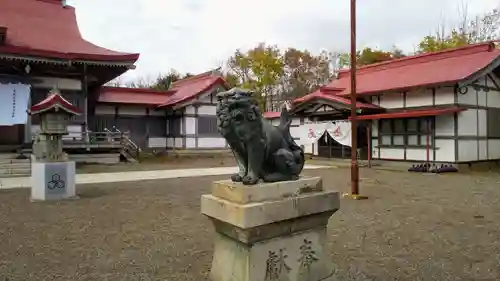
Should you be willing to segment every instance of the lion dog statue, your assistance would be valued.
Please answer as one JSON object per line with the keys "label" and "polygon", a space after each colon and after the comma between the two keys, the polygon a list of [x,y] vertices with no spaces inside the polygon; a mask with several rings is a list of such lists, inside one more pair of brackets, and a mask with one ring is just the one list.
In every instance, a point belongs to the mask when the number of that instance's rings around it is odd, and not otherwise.
{"label": "lion dog statue", "polygon": [[233,152],[240,171],[230,177],[233,182],[241,182],[246,185],[256,185],[261,179],[265,182],[273,182],[297,180],[304,166],[305,159],[303,149],[295,142],[290,133],[291,118],[288,110],[284,106],[281,113],[279,125],[274,126],[267,120],[262,117],[257,101],[253,97],[253,92],[239,88],[235,88],[217,94],[217,123],[219,131],[225,139]]}

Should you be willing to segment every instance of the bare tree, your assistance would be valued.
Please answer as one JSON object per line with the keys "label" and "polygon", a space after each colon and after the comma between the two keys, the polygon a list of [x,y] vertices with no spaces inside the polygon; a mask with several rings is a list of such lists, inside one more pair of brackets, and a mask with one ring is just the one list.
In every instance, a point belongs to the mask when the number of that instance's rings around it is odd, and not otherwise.
{"label": "bare tree", "polygon": [[[327,49],[323,48],[320,54],[325,60],[329,62],[330,77],[334,79],[336,79],[338,75],[338,73],[342,67],[340,60],[341,56],[342,56],[343,52],[337,50],[331,51]],[[326,84],[329,81],[325,81]]]}
{"label": "bare tree", "polygon": [[123,77],[120,76],[112,80],[105,84],[105,86],[114,87],[123,87],[125,84],[123,80]]}
{"label": "bare tree", "polygon": [[125,84],[126,87],[135,88],[150,88],[154,85],[155,81],[155,79],[152,79],[151,76],[148,75],[144,77],[139,77],[134,81],[130,81],[126,83]]}
{"label": "bare tree", "polygon": [[500,6],[491,11],[479,16],[476,16],[474,20],[468,21],[466,13],[463,17],[462,21],[462,25],[465,31],[469,35],[470,43],[476,43],[499,39],[500,37],[499,30],[500,32]]}

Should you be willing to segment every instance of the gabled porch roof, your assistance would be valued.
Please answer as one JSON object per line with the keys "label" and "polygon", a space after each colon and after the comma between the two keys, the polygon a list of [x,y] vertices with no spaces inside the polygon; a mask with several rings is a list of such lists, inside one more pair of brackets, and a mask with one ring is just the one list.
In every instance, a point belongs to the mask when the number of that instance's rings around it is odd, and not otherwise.
{"label": "gabled porch roof", "polygon": [[402,110],[391,112],[376,114],[358,116],[357,118],[360,120],[367,120],[390,119],[409,118],[428,117],[437,116],[451,114],[467,110],[467,108],[465,108],[454,106],[449,107],[435,108],[428,108],[408,110]]}
{"label": "gabled porch roof", "polygon": [[[345,117],[350,114],[351,106],[351,101],[350,99],[338,96],[333,92],[324,89],[320,89],[312,93],[297,99],[293,103],[294,105],[292,111],[293,114],[304,115],[329,115],[341,117]],[[368,103],[358,101],[356,104],[356,108],[362,112],[373,113],[378,113],[384,111],[384,109],[378,106]]]}
{"label": "gabled porch roof", "polygon": [[[294,104],[299,105],[310,101],[317,100],[321,100],[336,103],[340,105],[351,107],[351,99],[335,95],[339,92],[325,89],[320,89],[312,93],[302,97],[294,100]],[[358,101],[355,107],[362,109],[381,109],[380,107],[369,103],[360,102]]]}

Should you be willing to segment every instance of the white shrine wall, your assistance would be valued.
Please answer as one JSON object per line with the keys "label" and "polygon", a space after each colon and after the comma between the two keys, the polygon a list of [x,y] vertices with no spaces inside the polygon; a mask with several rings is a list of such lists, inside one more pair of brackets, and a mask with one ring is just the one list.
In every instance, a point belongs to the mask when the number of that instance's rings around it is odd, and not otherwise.
{"label": "white shrine wall", "polygon": [[180,124],[180,134],[175,136],[168,132],[166,140],[168,148],[185,149],[227,149],[228,147],[225,140],[218,131],[216,125],[216,94],[226,89],[221,85],[216,85],[202,94],[196,99],[185,104],[183,108],[179,111],[181,117]]}
{"label": "white shrine wall", "polygon": [[[318,155],[318,146],[317,142],[312,144],[310,143],[305,142],[305,144],[301,138],[301,131],[300,125],[304,125],[304,119],[302,118],[296,117],[292,117],[292,122],[290,126],[290,132],[292,136],[298,145],[302,145],[304,149],[304,153],[314,155]],[[279,118],[274,118],[272,119],[268,119],[271,123],[273,125],[277,126],[280,122]]]}
{"label": "white shrine wall", "polygon": [[[488,124],[500,121],[500,111],[488,113],[491,109],[500,108],[500,91],[492,89],[494,85],[500,85],[500,81],[495,75],[491,74],[479,79],[477,86],[489,87],[489,91],[470,85],[456,91],[454,87],[442,87],[427,89],[404,93],[398,93],[382,95],[372,97],[372,103],[390,109],[415,109],[427,107],[454,106],[463,107],[467,109],[457,113],[433,117],[434,122],[434,129],[431,136],[434,141],[431,146],[429,157],[430,161],[449,163],[465,163],[500,159],[500,129],[496,136],[488,135]],[[382,137],[378,136],[379,122],[375,119],[372,125],[372,154],[374,159],[391,160],[425,161],[427,157],[427,151],[425,147],[419,148],[396,146],[392,147],[384,145],[378,145]]]}

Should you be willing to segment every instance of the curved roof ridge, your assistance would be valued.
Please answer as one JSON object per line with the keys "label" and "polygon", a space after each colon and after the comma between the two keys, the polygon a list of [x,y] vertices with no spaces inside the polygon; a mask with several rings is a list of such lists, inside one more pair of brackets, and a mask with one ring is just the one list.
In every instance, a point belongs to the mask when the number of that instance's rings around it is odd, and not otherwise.
{"label": "curved roof ridge", "polygon": [[216,77],[214,78],[222,77],[219,72],[221,68],[217,68],[208,71],[191,76],[177,81],[172,84],[172,87],[177,87],[191,83],[193,83],[202,79],[208,78],[211,77]]}

